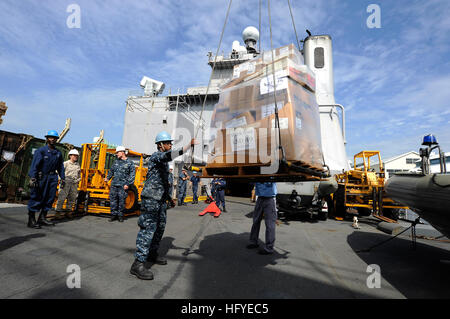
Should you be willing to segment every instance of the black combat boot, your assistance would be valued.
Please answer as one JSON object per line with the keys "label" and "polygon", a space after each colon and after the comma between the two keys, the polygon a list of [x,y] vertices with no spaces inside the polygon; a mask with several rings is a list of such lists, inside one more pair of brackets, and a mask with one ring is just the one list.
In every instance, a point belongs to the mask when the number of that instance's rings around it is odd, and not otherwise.
{"label": "black combat boot", "polygon": [[162,265],[167,265],[167,259],[166,259],[163,257],[159,256],[157,252],[150,252],[148,256],[147,261],[151,262],[155,264]]}
{"label": "black combat boot", "polygon": [[42,211],[39,216],[38,219],[37,223],[40,225],[47,226],[55,226],[55,223],[51,222],[46,219],[47,213],[47,211]]}
{"label": "black combat boot", "polygon": [[145,264],[141,262],[136,259],[132,265],[130,271],[131,274],[136,276],[138,278],[144,280],[153,280],[154,277],[152,272],[147,268],[143,265]]}
{"label": "black combat boot", "polygon": [[118,216],[116,215],[111,215],[110,220],[109,218],[109,222],[112,222],[118,219]]}
{"label": "black combat boot", "polygon": [[41,227],[36,221],[35,216],[35,212],[29,211],[28,213],[29,217],[27,227],[37,229],[41,229]]}

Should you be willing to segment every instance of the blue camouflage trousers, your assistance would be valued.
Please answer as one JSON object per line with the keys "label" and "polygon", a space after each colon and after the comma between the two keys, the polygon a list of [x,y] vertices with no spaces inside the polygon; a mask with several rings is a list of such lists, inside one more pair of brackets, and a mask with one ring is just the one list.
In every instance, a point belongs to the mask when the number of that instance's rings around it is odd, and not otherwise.
{"label": "blue camouflage trousers", "polygon": [[51,175],[43,175],[42,179],[38,180],[38,188],[30,188],[30,198],[28,202],[28,209],[33,212],[46,211],[50,210],[54,201],[56,194],[58,182],[58,176],[55,174]]}
{"label": "blue camouflage trousers", "polygon": [[111,186],[109,194],[111,215],[120,216],[124,217],[123,216],[124,211],[125,207],[125,200],[128,195],[126,191],[124,190],[123,186]]}
{"label": "blue camouflage trousers", "polygon": [[179,186],[178,191],[179,191],[178,194],[178,205],[180,205],[185,202],[184,201],[186,196],[186,185],[181,185],[183,186]]}
{"label": "blue camouflage trousers", "polygon": [[225,190],[216,190],[216,194],[215,199],[217,207],[219,207],[221,204],[224,209],[225,207]]}
{"label": "blue camouflage trousers", "polygon": [[198,187],[197,185],[193,186],[195,185],[192,186],[193,196],[193,200],[194,202],[198,202]]}
{"label": "blue camouflage trousers", "polygon": [[166,224],[166,203],[162,201],[158,201],[146,199],[142,199],[141,204],[141,214],[138,220],[138,225],[140,229],[137,236],[136,243],[136,249],[135,258],[141,262],[145,262],[150,254],[157,253],[161,240],[163,236]]}

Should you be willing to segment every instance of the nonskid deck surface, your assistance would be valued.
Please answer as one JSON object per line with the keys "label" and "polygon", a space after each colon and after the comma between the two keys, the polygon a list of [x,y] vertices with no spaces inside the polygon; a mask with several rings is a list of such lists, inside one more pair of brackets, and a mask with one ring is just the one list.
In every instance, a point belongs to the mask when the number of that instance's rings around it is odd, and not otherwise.
{"label": "nonskid deck surface", "polygon": [[[330,220],[313,222],[308,219],[282,220],[276,228],[275,255],[259,255],[255,249],[247,249],[254,205],[247,199],[227,197],[227,212],[216,218],[211,215],[197,216],[208,204],[188,205],[168,210],[168,221],[160,251],[168,260],[168,265],[151,265],[156,279],[144,282],[128,274],[132,263],[137,231],[137,217],[130,217],[122,223],[116,222],[110,223],[107,218],[90,215],[60,222],[56,226],[35,230],[26,227],[27,215],[26,206],[1,206],[0,211],[0,280],[2,284],[0,298],[239,298],[450,298],[447,284],[450,280],[450,243],[417,239],[417,250],[413,251],[410,238],[401,236],[368,252],[357,252],[391,237],[376,229],[377,222],[371,219],[360,220],[360,229],[351,228],[351,222]],[[74,269],[74,264],[80,268],[80,288],[68,288],[74,285]],[[377,265],[381,273],[380,288],[376,288],[377,284],[374,271],[369,265]],[[263,221],[259,240],[264,240],[265,226]]]}

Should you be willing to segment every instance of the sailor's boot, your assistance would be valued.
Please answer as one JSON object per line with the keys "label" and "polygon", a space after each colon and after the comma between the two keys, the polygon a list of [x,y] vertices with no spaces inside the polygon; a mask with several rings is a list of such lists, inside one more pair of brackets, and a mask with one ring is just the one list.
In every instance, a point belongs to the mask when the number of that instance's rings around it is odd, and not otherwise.
{"label": "sailor's boot", "polygon": [[36,221],[35,216],[35,212],[29,211],[28,214],[29,217],[27,227],[37,229],[41,229],[41,227]]}
{"label": "sailor's boot", "polygon": [[152,272],[147,268],[145,267],[144,263],[141,262],[136,259],[132,265],[130,271],[131,274],[136,276],[138,278],[144,280],[153,280],[154,277]]}
{"label": "sailor's boot", "polygon": [[39,216],[38,219],[37,223],[40,225],[47,226],[53,226],[56,224],[52,222],[51,222],[46,219],[47,213],[47,211],[42,211]]}
{"label": "sailor's boot", "polygon": [[148,256],[147,260],[153,263],[160,265],[167,265],[167,259],[166,259],[163,257],[159,256],[157,252],[150,252]]}

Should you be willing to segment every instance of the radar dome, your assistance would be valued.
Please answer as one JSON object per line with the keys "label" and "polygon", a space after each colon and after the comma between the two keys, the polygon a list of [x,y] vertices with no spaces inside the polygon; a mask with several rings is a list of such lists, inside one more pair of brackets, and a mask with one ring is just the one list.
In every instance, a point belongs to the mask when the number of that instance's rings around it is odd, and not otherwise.
{"label": "radar dome", "polygon": [[259,33],[258,29],[252,26],[248,26],[250,27],[245,28],[242,34],[242,35],[244,42],[249,41],[247,40],[252,40],[256,42],[259,40]]}

